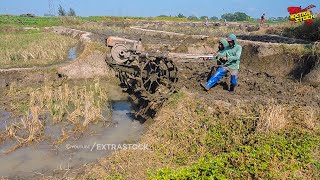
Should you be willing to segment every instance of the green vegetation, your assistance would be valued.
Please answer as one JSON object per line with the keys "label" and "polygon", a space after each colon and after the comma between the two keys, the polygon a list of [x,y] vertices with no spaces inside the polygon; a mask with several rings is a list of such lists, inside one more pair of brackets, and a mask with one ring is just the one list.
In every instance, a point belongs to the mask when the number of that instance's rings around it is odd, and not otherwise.
{"label": "green vegetation", "polygon": [[124,16],[120,17],[119,15],[119,17],[115,16],[91,16],[87,17],[81,17],[82,20],[92,22],[110,21],[118,21],[131,19],[136,20],[142,20],[147,18],[139,17],[134,17]]}
{"label": "green vegetation", "polygon": [[0,28],[6,27],[6,26],[25,27],[42,27],[57,26],[61,25],[61,23],[60,18],[56,17],[29,17],[11,16],[1,15],[0,18]]}
{"label": "green vegetation", "polygon": [[21,31],[5,33],[0,33],[0,66],[1,68],[24,67],[28,67],[54,64],[65,60],[67,55],[67,51],[70,47],[75,45],[77,42],[75,39],[47,32],[43,32],[39,30],[32,30],[30,31]]}
{"label": "green vegetation", "polygon": [[201,16],[200,19],[201,20],[209,19],[208,16]]}
{"label": "green vegetation", "polygon": [[[155,150],[160,151],[164,153],[175,154],[172,158],[173,163],[155,173],[149,173],[149,179],[261,179],[305,178],[310,179],[315,177],[319,177],[320,163],[320,132],[318,127],[314,126],[313,122],[319,121],[319,117],[311,115],[308,109],[298,109],[295,107],[284,107],[280,105],[275,105],[271,102],[265,107],[257,107],[251,110],[251,105],[238,107],[230,111],[221,107],[214,110],[208,109],[201,101],[197,101],[194,105],[191,105],[189,112],[193,118],[195,124],[188,128],[182,129],[171,127],[177,131],[165,135],[171,142],[175,142],[181,144],[184,142],[190,144],[178,145],[174,147],[168,145],[169,151],[163,150],[166,146],[164,142],[156,145]],[[178,94],[177,97],[172,99],[174,107],[179,107],[178,102],[180,98],[185,103],[187,97]],[[194,156],[200,159],[189,166],[189,163]],[[310,114],[302,117],[300,113],[308,113]],[[185,114],[185,112],[178,109],[180,113]],[[308,129],[300,128],[308,125]],[[181,168],[173,168],[171,167],[185,166]],[[308,122],[308,118],[314,119]]]}
{"label": "green vegetation", "polygon": [[196,35],[194,34],[203,35],[214,36],[218,37],[225,36],[231,33],[242,34],[244,34],[249,33],[244,30],[240,29],[238,26],[234,27],[228,27],[224,26],[213,28],[209,28],[202,26],[191,26],[188,24],[183,24],[185,25],[173,26],[149,26],[149,29],[172,32],[181,33],[191,35]]}
{"label": "green vegetation", "polygon": [[68,16],[76,16],[76,13],[74,9],[70,8],[68,14]]}
{"label": "green vegetation", "polygon": [[153,17],[151,18],[146,18],[149,20],[164,21],[187,21],[187,18],[183,17],[184,18],[176,17]]}
{"label": "green vegetation", "polygon": [[313,154],[314,150],[320,145],[320,138],[306,132],[302,132],[295,130],[286,133],[270,134],[260,134],[251,137],[249,142],[245,145],[233,146],[229,143],[232,142],[230,131],[231,130],[223,129],[221,125],[217,125],[213,127],[209,127],[209,131],[205,138],[206,142],[205,143],[214,149],[226,147],[232,147],[229,151],[214,155],[210,154],[206,157],[203,158],[193,165],[184,167],[177,170],[166,168],[162,169],[155,174],[151,174],[152,179],[236,179],[263,179],[304,178],[303,173],[306,173],[314,177],[319,176],[320,162]]}
{"label": "green vegetation", "polygon": [[[41,27],[62,26],[66,26],[84,23],[87,22],[115,21],[132,20],[144,20],[167,21],[202,21],[206,16],[201,17],[193,16],[186,17],[182,14],[178,14],[178,16],[172,16],[162,15],[155,17],[140,17],[124,16],[120,17],[112,16],[100,16],[78,17],[76,16],[76,12],[71,8],[68,13],[63,9],[60,10],[63,15],[56,17],[28,17],[16,16],[0,15],[0,30],[6,29],[14,27],[16,28],[23,27]],[[215,21],[219,20],[218,17],[213,16],[208,20]],[[249,18],[248,20],[253,21]]]}
{"label": "green vegetation", "polygon": [[236,12],[234,13],[227,13],[222,15],[221,18],[222,19],[226,19],[228,21],[250,21],[252,18],[246,14],[241,12]]}
{"label": "green vegetation", "polygon": [[241,179],[314,179],[320,175],[320,138],[319,123],[320,113],[319,108],[307,107],[300,107],[278,104],[274,101],[268,102],[245,102],[240,100],[235,105],[219,100],[208,100],[181,90],[169,99],[166,106],[160,110],[158,116],[142,138],[141,143],[147,143],[152,151],[122,151],[111,157],[100,161],[102,168],[91,170],[99,173],[93,173],[88,176],[96,175],[97,178],[114,177],[118,176],[124,179]]}
{"label": "green vegetation", "polygon": [[269,22],[288,22],[289,18],[290,17],[280,17],[274,18],[276,17],[270,17],[267,21],[267,22],[271,21]]}
{"label": "green vegetation", "polygon": [[148,20],[165,21],[184,21],[188,20],[185,18],[181,18],[172,16],[160,15],[162,16],[152,17],[141,17],[123,16],[97,16],[81,17],[81,20],[86,21],[93,22],[110,21],[115,21],[132,20]]}
{"label": "green vegetation", "polygon": [[58,11],[58,15],[61,16],[76,16],[76,13],[74,9],[70,8],[68,12],[60,5],[59,6]]}
{"label": "green vegetation", "polygon": [[220,19],[218,17],[214,16],[213,16],[209,19],[212,21],[218,21]]}
{"label": "green vegetation", "polygon": [[58,11],[58,15],[61,16],[66,16],[67,14],[67,13],[64,8],[60,5],[59,6]]}
{"label": "green vegetation", "polygon": [[[224,20],[225,19],[228,21],[235,21],[233,22],[240,21],[247,21],[260,23],[260,19],[255,19],[251,17],[244,13],[240,12],[235,12],[237,13],[227,13],[222,15],[220,20]],[[182,20],[182,19],[190,21],[203,21],[207,18],[211,21],[219,21],[219,18],[215,16],[210,17],[210,18],[207,16],[202,16],[198,17],[194,15],[189,16],[187,17],[180,13],[176,16],[161,15],[156,18],[167,18],[167,20]],[[275,20],[282,20],[282,17],[277,17],[279,18]],[[273,21],[268,21],[268,23],[271,22]],[[175,18],[179,18],[180,19],[175,19]]]}
{"label": "green vegetation", "polygon": [[[39,28],[43,27],[62,26],[62,25],[66,26],[70,25],[79,24],[87,21],[91,19],[89,18],[85,18],[72,16],[56,17],[28,17],[14,16],[0,15],[0,31],[3,31],[9,28],[33,27],[39,27]],[[72,12],[70,13],[74,13],[76,12]]]}
{"label": "green vegetation", "polygon": [[184,18],[186,17],[182,14],[180,13],[176,16],[179,18]]}
{"label": "green vegetation", "polygon": [[197,16],[191,15],[193,16],[189,16],[187,19],[190,21],[199,21],[199,18]]}
{"label": "green vegetation", "polygon": [[[170,21],[187,21],[187,18],[183,18],[167,16],[151,17],[138,17],[124,16],[120,17],[112,16],[99,16],[79,17],[71,16],[71,15],[75,15],[75,14],[74,10],[70,9],[69,14],[70,16],[50,17],[28,17],[14,16],[0,15],[0,29],[11,27],[45,27],[58,26],[65,25],[65,26],[83,23],[86,22],[91,22],[112,21],[135,20],[149,20]],[[65,23],[65,21],[73,18],[73,22]]]}

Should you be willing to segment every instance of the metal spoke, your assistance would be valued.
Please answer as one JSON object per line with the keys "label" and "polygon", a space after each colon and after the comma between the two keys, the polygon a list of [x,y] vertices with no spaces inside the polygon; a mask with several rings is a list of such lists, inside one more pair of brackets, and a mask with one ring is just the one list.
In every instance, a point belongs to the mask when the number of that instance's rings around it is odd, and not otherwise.
{"label": "metal spoke", "polygon": [[150,92],[151,86],[151,85],[154,83],[150,82],[148,90],[148,92]]}
{"label": "metal spoke", "polygon": [[160,82],[159,84],[158,80],[154,81],[160,86]]}
{"label": "metal spoke", "polygon": [[151,77],[149,77],[149,79],[145,81],[146,82],[142,85],[144,85],[148,82],[150,81]]}

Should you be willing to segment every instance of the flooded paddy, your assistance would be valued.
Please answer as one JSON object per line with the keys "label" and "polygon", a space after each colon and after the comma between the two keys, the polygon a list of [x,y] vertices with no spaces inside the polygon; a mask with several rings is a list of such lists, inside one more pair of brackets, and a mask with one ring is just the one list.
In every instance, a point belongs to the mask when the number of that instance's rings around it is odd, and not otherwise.
{"label": "flooded paddy", "polygon": [[[31,176],[38,174],[55,175],[53,174],[69,171],[71,172],[84,165],[111,153],[115,149],[99,149],[97,144],[120,144],[125,143],[129,144],[138,140],[143,130],[143,125],[136,121],[132,116],[133,111],[130,102],[126,101],[112,101],[111,106],[112,111],[111,118],[111,126],[107,127],[96,124],[89,128],[78,137],[71,138],[63,143],[57,145],[51,144],[48,140],[34,145],[20,148],[8,154],[3,154],[3,151],[9,147],[10,143],[7,143],[0,145],[1,149],[0,164],[7,164],[0,171],[0,176],[13,176],[17,175],[22,176]],[[46,132],[53,138],[57,138],[59,135],[59,130],[57,133],[57,127],[53,126],[47,128]],[[8,112],[2,112],[2,119],[8,118]],[[3,128],[3,119],[1,122]]]}

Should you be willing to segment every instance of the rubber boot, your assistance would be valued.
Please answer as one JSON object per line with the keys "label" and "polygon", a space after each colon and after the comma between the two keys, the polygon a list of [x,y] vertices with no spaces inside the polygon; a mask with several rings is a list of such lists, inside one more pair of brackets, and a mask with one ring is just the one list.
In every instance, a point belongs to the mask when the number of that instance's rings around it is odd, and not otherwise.
{"label": "rubber boot", "polygon": [[216,72],[209,80],[206,84],[206,87],[211,88],[223,77],[225,76],[226,72],[227,71],[223,68],[219,68]]}
{"label": "rubber boot", "polygon": [[235,92],[235,86],[233,85],[231,85],[229,91],[230,92]]}
{"label": "rubber boot", "polygon": [[235,75],[232,75],[231,78],[230,82],[231,84],[229,91],[230,92],[235,92],[235,88],[237,85],[237,78],[239,78]]}
{"label": "rubber boot", "polygon": [[203,87],[205,91],[209,91],[211,89],[205,85],[207,84],[205,83],[201,83],[199,84]]}

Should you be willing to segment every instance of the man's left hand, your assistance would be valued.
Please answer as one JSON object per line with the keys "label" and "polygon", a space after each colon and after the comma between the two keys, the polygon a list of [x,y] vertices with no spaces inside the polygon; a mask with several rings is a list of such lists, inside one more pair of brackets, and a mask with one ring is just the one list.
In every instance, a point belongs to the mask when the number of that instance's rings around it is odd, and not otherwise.
{"label": "man's left hand", "polygon": [[227,57],[223,57],[223,60],[226,61],[229,59]]}

